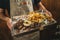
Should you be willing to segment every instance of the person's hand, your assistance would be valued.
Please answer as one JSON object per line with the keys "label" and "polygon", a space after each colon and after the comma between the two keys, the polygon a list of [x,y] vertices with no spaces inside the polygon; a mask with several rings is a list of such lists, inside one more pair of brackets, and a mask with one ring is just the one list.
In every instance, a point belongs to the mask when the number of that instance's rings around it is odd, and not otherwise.
{"label": "person's hand", "polygon": [[8,28],[11,30],[12,26],[12,20],[9,18],[5,18],[8,20],[6,20]]}
{"label": "person's hand", "polygon": [[50,13],[47,9],[46,11],[46,15],[47,13],[51,18],[52,16],[51,11]]}

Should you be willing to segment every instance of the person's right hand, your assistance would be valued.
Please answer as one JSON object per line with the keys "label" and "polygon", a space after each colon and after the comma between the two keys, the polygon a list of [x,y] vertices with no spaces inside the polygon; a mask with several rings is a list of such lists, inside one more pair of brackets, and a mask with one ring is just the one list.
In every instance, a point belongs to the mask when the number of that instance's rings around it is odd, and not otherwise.
{"label": "person's right hand", "polygon": [[8,20],[6,20],[8,28],[11,30],[12,26],[12,20],[9,18],[5,18]]}

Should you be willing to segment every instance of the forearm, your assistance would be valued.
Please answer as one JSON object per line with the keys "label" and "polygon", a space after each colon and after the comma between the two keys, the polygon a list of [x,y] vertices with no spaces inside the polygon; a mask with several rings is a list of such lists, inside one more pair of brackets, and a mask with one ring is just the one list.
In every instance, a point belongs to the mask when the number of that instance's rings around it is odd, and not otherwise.
{"label": "forearm", "polygon": [[8,19],[9,18],[0,13],[0,19],[7,22]]}
{"label": "forearm", "polygon": [[39,2],[39,7],[40,9],[47,10],[41,2]]}
{"label": "forearm", "polygon": [[48,12],[48,15],[52,17],[52,16],[51,12],[48,11],[40,1],[39,5],[40,9],[44,10],[47,14]]}
{"label": "forearm", "polygon": [[0,8],[0,19],[6,21],[8,20],[8,16],[7,18],[4,14],[3,16],[3,9]]}

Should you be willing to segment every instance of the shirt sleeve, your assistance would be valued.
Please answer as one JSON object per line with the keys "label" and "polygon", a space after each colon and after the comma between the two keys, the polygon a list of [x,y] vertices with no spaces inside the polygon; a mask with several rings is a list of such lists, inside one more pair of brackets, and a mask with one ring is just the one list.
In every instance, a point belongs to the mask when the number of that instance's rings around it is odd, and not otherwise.
{"label": "shirt sleeve", "polygon": [[4,3],[4,8],[8,10],[9,16],[10,14],[10,0],[5,0]]}
{"label": "shirt sleeve", "polygon": [[10,1],[9,0],[5,0],[4,3],[4,7],[7,8],[10,6]]}
{"label": "shirt sleeve", "polygon": [[10,14],[10,1],[8,0],[0,0],[0,8],[5,9],[7,9],[9,14]]}
{"label": "shirt sleeve", "polygon": [[7,0],[0,0],[0,8],[8,8],[9,4],[9,1]]}
{"label": "shirt sleeve", "polygon": [[32,0],[33,5],[37,6],[38,4],[41,0]]}
{"label": "shirt sleeve", "polygon": [[4,1],[2,0],[0,0],[0,8],[4,8]]}

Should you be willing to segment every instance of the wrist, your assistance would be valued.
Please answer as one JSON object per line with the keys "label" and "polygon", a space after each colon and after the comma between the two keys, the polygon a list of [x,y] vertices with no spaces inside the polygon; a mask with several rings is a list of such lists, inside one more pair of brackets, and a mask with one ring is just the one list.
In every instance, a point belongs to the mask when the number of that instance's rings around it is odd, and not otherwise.
{"label": "wrist", "polygon": [[8,17],[6,17],[5,20],[7,22],[11,19]]}

